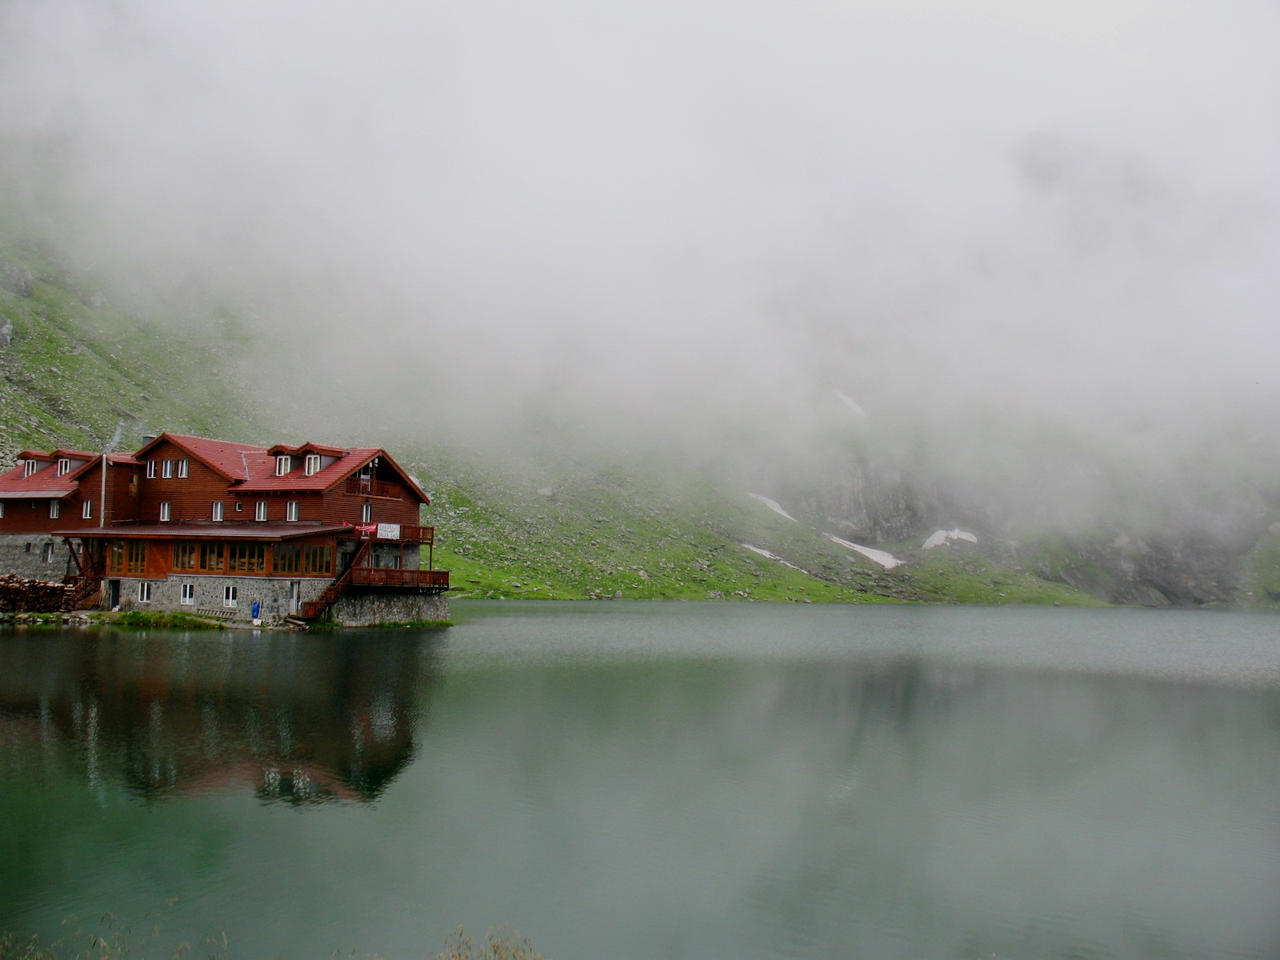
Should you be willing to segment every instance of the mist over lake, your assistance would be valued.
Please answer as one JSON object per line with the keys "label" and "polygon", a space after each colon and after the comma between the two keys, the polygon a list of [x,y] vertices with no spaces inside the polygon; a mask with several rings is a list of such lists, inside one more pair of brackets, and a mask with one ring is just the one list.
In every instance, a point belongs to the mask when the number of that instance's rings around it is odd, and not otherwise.
{"label": "mist over lake", "polygon": [[0,927],[55,937],[72,914],[91,928],[104,911],[161,948],[224,930],[234,955],[316,955],[349,950],[392,956],[432,955],[459,924],[476,933],[504,923],[530,936],[546,957],[1045,957],[1273,957],[1280,942],[1275,910],[1280,883],[1280,651],[1268,616],[1107,610],[455,602],[458,625],[443,632],[350,632],[339,635],[8,632],[0,637],[0,810]]}

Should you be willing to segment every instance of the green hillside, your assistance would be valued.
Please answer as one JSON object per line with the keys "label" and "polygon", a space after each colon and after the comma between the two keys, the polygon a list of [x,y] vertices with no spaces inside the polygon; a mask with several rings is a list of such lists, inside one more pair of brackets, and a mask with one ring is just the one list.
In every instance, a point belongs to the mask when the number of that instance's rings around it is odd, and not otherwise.
{"label": "green hillside", "polygon": [[[696,476],[645,466],[552,458],[512,465],[483,455],[407,444],[391,436],[316,438],[388,445],[435,499],[426,519],[437,527],[436,567],[451,570],[456,596],[595,599],[616,597],[693,600],[719,599],[833,602],[1099,603],[1098,597],[1122,596],[1115,571],[1087,555],[1088,544],[1026,550],[1020,563],[1009,549],[961,542],[926,552],[919,540],[877,546],[906,562],[890,570],[831,540],[819,525],[784,518],[745,489],[717,487]],[[0,327],[11,327],[10,343],[0,351],[0,460],[7,465],[22,447],[100,449],[117,437],[117,449],[134,449],[143,434],[167,430],[261,442],[302,439],[288,418],[261,403],[236,361],[255,349],[253,332],[231,313],[181,318],[144,316],[113,304],[87,270],[77,269],[45,245],[0,229]],[[1248,603],[1280,604],[1280,535],[1265,535],[1242,562],[1240,598]]]}

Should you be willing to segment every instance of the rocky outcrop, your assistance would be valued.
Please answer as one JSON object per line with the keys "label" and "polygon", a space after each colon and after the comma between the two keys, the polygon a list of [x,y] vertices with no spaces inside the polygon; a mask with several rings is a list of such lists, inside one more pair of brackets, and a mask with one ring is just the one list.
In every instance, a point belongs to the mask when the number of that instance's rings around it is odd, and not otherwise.
{"label": "rocky outcrop", "polygon": [[0,288],[6,289],[23,297],[31,297],[34,292],[34,277],[29,270],[12,264],[0,263]]}

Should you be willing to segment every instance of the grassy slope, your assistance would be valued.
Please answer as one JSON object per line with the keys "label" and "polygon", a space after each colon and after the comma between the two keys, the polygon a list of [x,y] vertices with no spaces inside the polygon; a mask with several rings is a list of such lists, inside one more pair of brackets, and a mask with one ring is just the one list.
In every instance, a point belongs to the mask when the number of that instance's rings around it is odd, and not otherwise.
{"label": "grassy slope", "polygon": [[247,339],[230,320],[216,321],[178,333],[173,327],[114,308],[97,294],[90,281],[74,277],[69,269],[38,245],[0,234],[0,265],[28,273],[31,279],[29,295],[0,285],[0,316],[13,321],[13,342],[0,356],[0,450],[7,464],[18,448],[59,446],[101,449],[121,425],[120,449],[133,449],[142,434],[170,429],[213,435],[241,436],[257,433],[246,401],[250,395],[224,361],[230,350],[247,349]]}
{"label": "grassy slope", "polygon": [[[437,567],[451,570],[459,594],[478,596],[587,598],[608,597],[687,599],[727,598],[832,602],[914,601],[1007,603],[1090,602],[1087,595],[1007,567],[973,550],[947,549],[924,554],[910,544],[892,548],[910,563],[890,572],[765,507],[742,491],[715,489],[693,478],[587,465],[509,469],[447,451],[397,451],[398,458],[413,468],[436,497],[427,519],[438,527]],[[22,447],[73,446],[99,450],[123,424],[119,449],[133,449],[143,433],[171,430],[253,441],[292,435],[288,422],[273,422],[271,412],[250,415],[251,391],[226,358],[253,345],[234,319],[216,318],[176,328],[105,304],[90,278],[78,275],[44,247],[6,232],[0,222],[0,267],[30,276],[30,283],[0,287],[0,315],[14,322],[14,342],[0,354],[0,455],[6,465]],[[743,544],[769,549],[794,566],[758,555]]]}

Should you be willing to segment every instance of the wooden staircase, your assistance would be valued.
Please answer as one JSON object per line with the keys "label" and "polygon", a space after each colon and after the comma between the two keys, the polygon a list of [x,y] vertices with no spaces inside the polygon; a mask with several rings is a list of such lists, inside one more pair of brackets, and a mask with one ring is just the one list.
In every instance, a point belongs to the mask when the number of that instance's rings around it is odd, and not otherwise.
{"label": "wooden staircase", "polygon": [[353,556],[350,563],[340,576],[328,585],[316,599],[302,602],[297,617],[304,620],[319,620],[339,598],[351,582],[355,570],[360,566],[371,550],[373,540],[363,540],[360,547]]}

